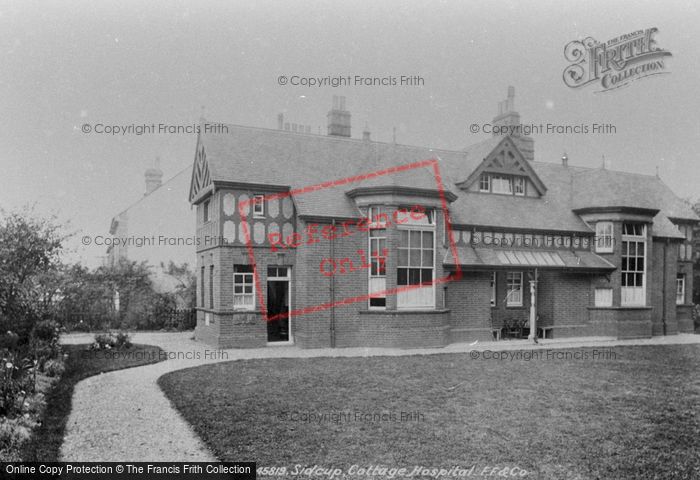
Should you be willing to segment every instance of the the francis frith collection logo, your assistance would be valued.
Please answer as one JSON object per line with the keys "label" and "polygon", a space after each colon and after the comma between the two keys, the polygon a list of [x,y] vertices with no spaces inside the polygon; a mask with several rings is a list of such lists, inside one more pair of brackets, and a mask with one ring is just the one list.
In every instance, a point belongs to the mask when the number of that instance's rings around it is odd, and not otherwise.
{"label": "the francis frith collection logo", "polygon": [[563,73],[563,79],[566,85],[572,88],[578,88],[593,84],[598,84],[602,87],[601,92],[616,89],[628,85],[632,82],[649,76],[669,73],[666,69],[665,58],[672,56],[669,51],[659,48],[654,37],[658,30],[657,28],[649,28],[644,30],[640,30],[614,38],[605,42],[600,42],[589,36],[581,41],[576,40],[568,43],[563,50],[566,60],[572,63],[566,67]]}

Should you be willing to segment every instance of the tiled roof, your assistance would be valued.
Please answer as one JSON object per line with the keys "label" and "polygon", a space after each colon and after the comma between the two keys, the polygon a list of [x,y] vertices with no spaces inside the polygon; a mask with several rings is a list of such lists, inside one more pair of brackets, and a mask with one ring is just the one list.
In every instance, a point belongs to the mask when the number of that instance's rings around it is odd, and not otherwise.
{"label": "tiled roof", "polygon": [[[667,217],[698,220],[692,210],[656,177],[598,169],[587,169],[537,161],[530,163],[548,190],[542,198],[532,198],[464,192],[455,185],[463,181],[503,139],[493,136],[460,152],[355,139],[231,125],[227,125],[228,134],[202,133],[200,139],[204,146],[212,180],[285,186],[295,189],[430,159],[438,159],[445,188],[459,197],[451,206],[452,223],[510,228],[591,232],[590,228],[571,210],[589,206],[633,206],[660,210],[654,221],[654,235],[681,236]],[[428,166],[323,189],[295,196],[294,201],[300,215],[356,217],[360,214],[346,192],[354,188],[373,186],[403,186],[436,190],[436,181],[432,169]]]}

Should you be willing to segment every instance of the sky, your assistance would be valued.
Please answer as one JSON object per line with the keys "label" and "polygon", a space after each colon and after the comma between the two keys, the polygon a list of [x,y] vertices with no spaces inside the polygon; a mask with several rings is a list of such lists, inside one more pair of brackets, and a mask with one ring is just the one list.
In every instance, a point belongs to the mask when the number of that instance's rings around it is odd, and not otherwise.
{"label": "sky", "polygon": [[[101,1],[0,2],[0,209],[12,211],[32,203],[40,215],[54,214],[76,236],[67,242],[73,257],[94,266],[104,252],[96,247],[80,247],[80,235],[106,235],[111,218],[144,194],[143,174],[158,155],[166,179],[193,163],[196,135],[183,133],[113,135],[82,131],[82,126],[163,124],[186,127],[196,124],[201,117],[216,122],[275,128],[279,112],[288,120],[325,133],[326,115],[334,95],[345,95],[352,117],[353,137],[359,137],[366,124],[374,140],[391,141],[395,130],[397,143],[458,150],[489,137],[487,133],[470,133],[470,125],[491,122],[510,85],[515,86],[515,105],[523,123],[563,125],[612,124],[614,134],[534,134],[536,160],[558,162],[565,151],[570,165],[600,167],[603,156],[611,169],[650,174],[657,173],[680,197],[700,198],[700,173],[697,150],[700,140],[700,47],[698,41],[700,18],[697,2],[523,1],[365,1],[325,2],[304,0],[296,2],[244,1]],[[571,89],[563,83],[562,73],[569,63],[563,56],[566,43],[588,37],[601,41],[653,27],[657,28],[656,44],[673,55],[665,60],[667,74],[641,79],[624,88],[601,93],[593,86]],[[417,75],[424,79],[421,86],[372,86],[310,87],[279,84],[279,76],[348,76],[379,77]]]}

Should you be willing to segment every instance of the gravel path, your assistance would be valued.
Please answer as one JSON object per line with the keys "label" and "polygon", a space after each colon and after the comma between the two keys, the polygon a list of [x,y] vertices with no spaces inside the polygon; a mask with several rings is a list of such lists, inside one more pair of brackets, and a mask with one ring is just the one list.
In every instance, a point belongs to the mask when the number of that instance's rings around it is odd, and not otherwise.
{"label": "gravel path", "polygon": [[[542,340],[536,346],[524,340],[449,345],[445,348],[417,349],[412,350],[365,348],[300,350],[292,346],[255,349],[218,351],[190,339],[193,332],[173,333],[146,332],[133,334],[133,342],[161,346],[172,358],[177,354],[191,358],[174,358],[155,364],[102,374],[79,382],[74,390],[72,408],[67,424],[61,455],[62,461],[216,461],[189,425],[171,405],[156,383],[159,377],[169,372],[203,364],[229,360],[259,358],[302,358],[328,356],[391,356],[491,350],[594,347],[609,347],[621,345],[650,345],[692,343],[700,343],[700,335],[685,334],[647,339],[622,341],[606,338],[585,338],[558,340]],[[70,344],[89,343],[94,335],[76,334],[64,337],[61,342]],[[204,358],[218,352],[224,352],[216,358]]]}

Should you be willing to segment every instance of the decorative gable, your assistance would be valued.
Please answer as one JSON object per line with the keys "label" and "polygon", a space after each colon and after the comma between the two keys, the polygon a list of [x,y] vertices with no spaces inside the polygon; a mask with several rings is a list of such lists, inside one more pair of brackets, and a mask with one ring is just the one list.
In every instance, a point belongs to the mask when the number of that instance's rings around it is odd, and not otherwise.
{"label": "decorative gable", "polygon": [[528,179],[530,184],[533,185],[539,196],[543,196],[547,189],[530,164],[524,157],[511,138],[505,137],[486,157],[479,165],[469,176],[466,180],[458,184],[461,189],[466,190],[478,182],[490,183],[482,180],[485,174],[495,174],[496,179],[500,176],[509,177],[519,179]]}
{"label": "decorative gable", "polygon": [[198,146],[195,158],[195,164],[193,169],[189,197],[189,201],[192,202],[197,198],[202,191],[211,185],[211,178],[204,148],[201,142],[198,142]]}

